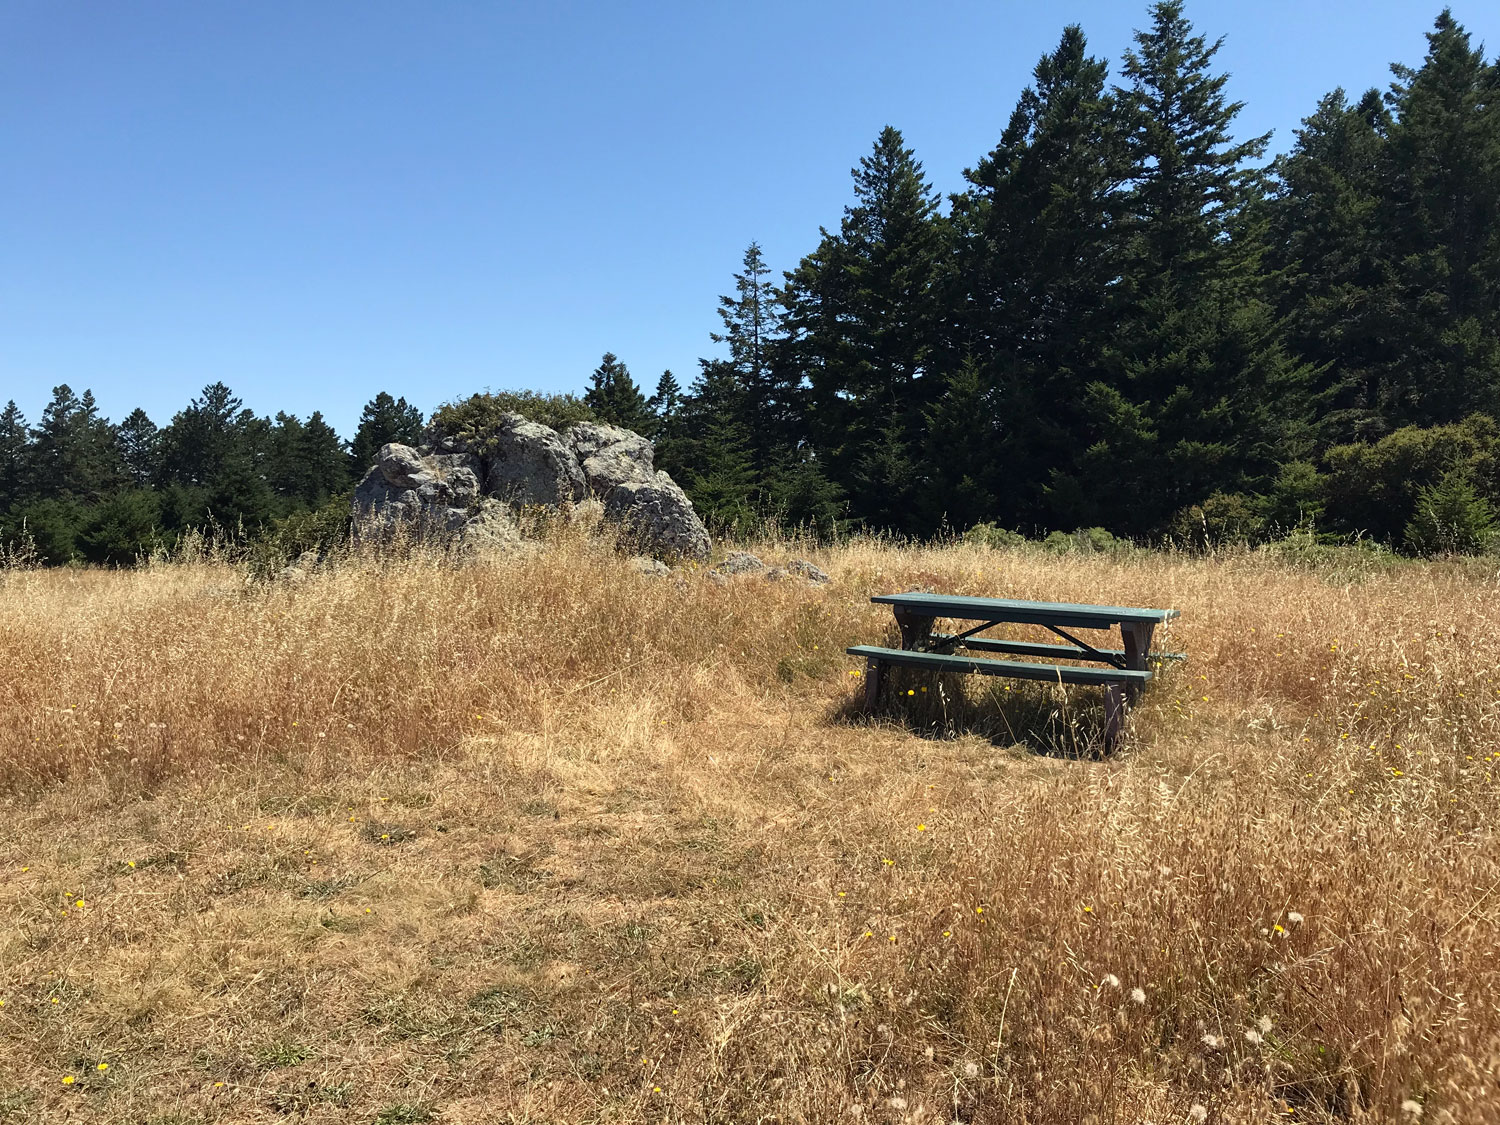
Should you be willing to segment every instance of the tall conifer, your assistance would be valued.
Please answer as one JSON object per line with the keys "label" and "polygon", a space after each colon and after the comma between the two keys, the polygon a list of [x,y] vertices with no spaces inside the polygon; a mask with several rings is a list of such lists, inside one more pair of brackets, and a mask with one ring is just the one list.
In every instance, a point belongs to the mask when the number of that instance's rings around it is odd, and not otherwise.
{"label": "tall conifer", "polygon": [[0,414],[0,513],[8,510],[26,498],[30,460],[30,435],[24,416],[12,399]]}
{"label": "tall conifer", "polygon": [[117,439],[126,470],[132,484],[138,488],[147,488],[156,477],[159,465],[161,439],[160,430],[142,408],[136,408],[117,426]]}
{"label": "tall conifer", "polygon": [[32,492],[38,497],[70,500],[88,503],[97,501],[120,486],[124,479],[124,470],[113,427],[101,417],[91,391],[85,390],[80,398],[65,384],[56,387],[38,425],[32,432],[30,459]]}
{"label": "tall conifer", "polygon": [[1386,98],[1395,118],[1389,141],[1389,188],[1384,197],[1383,236],[1398,273],[1399,301],[1391,332],[1403,342],[1403,354],[1390,370],[1392,426],[1404,421],[1427,425],[1453,421],[1472,411],[1500,412],[1500,63],[1489,63],[1446,8],[1427,37],[1428,51],[1421,68],[1393,67],[1396,78]]}
{"label": "tall conifer", "polygon": [[655,430],[655,417],[625,364],[609,351],[602,358],[600,366],[591,373],[589,386],[582,398],[601,420],[650,437]]}
{"label": "tall conifer", "polygon": [[1132,178],[1119,217],[1122,257],[1119,282],[1112,289],[1112,330],[1102,374],[1084,393],[1091,421],[1090,444],[1076,472],[1058,472],[1050,491],[1058,523],[1106,524],[1137,535],[1162,530],[1174,513],[1218,493],[1266,487],[1279,463],[1301,451],[1301,399],[1309,374],[1284,354],[1274,313],[1265,301],[1267,281],[1260,262],[1264,239],[1255,222],[1262,175],[1251,163],[1264,152],[1267,136],[1236,142],[1231,127],[1242,107],[1224,96],[1227,75],[1211,70],[1221,42],[1211,44],[1193,33],[1180,0],[1160,0],[1151,7],[1151,29],[1139,32],[1122,68],[1130,85],[1114,90]]}
{"label": "tall conifer", "polygon": [[371,468],[381,446],[391,442],[415,446],[420,440],[423,421],[421,411],[408,403],[404,398],[393,398],[389,393],[381,391],[364,406],[349,452],[350,474],[358,480]]}
{"label": "tall conifer", "polygon": [[853,173],[856,201],[846,209],[837,235],[823,230],[820,246],[792,271],[783,290],[788,361],[797,378],[808,380],[808,420],[814,449],[830,477],[848,492],[854,515],[909,531],[921,530],[922,518],[916,498],[923,487],[912,458],[922,442],[923,410],[941,389],[937,375],[944,317],[940,281],[948,240],[946,222],[938,213],[938,197],[899,131],[887,125]]}
{"label": "tall conifer", "polygon": [[[957,267],[949,307],[954,320],[954,342],[969,361],[953,368],[934,423],[935,451],[947,444],[951,455],[933,463],[949,520],[999,519],[1002,523],[1036,525],[1047,520],[1043,491],[1050,472],[1071,465],[1080,452],[1082,389],[1096,378],[1109,327],[1108,300],[1120,266],[1119,245],[1110,221],[1126,171],[1122,144],[1105,87],[1107,64],[1088,55],[1083,30],[1070,25],[1055,50],[1040,59],[996,148],[965,175],[971,187],[953,200]],[[941,437],[947,425],[961,425],[964,433],[984,432],[987,464]],[[968,409],[987,412],[983,418],[960,418]]]}
{"label": "tall conifer", "polygon": [[1378,223],[1390,115],[1373,89],[1351,106],[1340,89],[1333,91],[1302,124],[1291,151],[1276,162],[1276,188],[1268,210],[1270,225],[1269,262],[1279,275],[1278,310],[1283,318],[1289,351],[1313,366],[1312,390],[1319,438],[1324,445],[1379,436],[1391,425],[1383,405],[1382,381],[1400,351],[1388,328],[1396,275]]}

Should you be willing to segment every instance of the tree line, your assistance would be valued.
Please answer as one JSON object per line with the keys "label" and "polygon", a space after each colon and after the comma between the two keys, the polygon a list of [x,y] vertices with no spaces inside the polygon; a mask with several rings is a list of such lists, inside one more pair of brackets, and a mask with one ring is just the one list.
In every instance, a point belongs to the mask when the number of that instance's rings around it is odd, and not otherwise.
{"label": "tree line", "polygon": [[[653,436],[659,459],[719,529],[752,529],[768,517],[827,533],[861,527],[918,536],[979,526],[1027,533],[1095,527],[1138,539],[1260,539],[1300,530],[1372,538],[1416,552],[1483,550],[1493,542],[1500,473],[1500,62],[1488,60],[1448,9],[1435,19],[1420,66],[1395,65],[1388,89],[1328,93],[1304,120],[1288,153],[1266,162],[1269,136],[1239,137],[1215,42],[1195,32],[1180,0],[1160,0],[1113,73],[1075,25],[1040,59],[994,147],[964,171],[964,189],[943,200],[897,128],[886,127],[853,171],[852,200],[804,258],[778,276],[752,242],[717,310],[723,326],[687,388],[668,370],[648,398],[619,357],[606,353],[582,397],[591,414]],[[366,463],[397,402],[371,403],[348,455],[320,417],[256,419],[217,384],[157,434],[139,411],[112,428],[64,387],[33,430],[10,407],[0,425],[0,506],[74,528],[72,552],[99,558],[116,524],[154,517],[166,532],[209,517],[261,522],[342,493]],[[402,404],[407,434],[422,420]]]}
{"label": "tree line", "polygon": [[331,504],[347,507],[349,490],[386,441],[417,442],[423,424],[420,410],[383,392],[365,406],[354,440],[346,444],[317,411],[305,420],[281,411],[273,418],[256,416],[221,382],[215,382],[160,428],[139,408],[116,425],[101,417],[91,392],[78,395],[67,385],[58,386],[36,426],[29,426],[12,400],[0,414],[0,543],[28,542],[42,560],[56,563],[75,559],[121,565],[170,545],[188,529],[211,529],[248,537],[289,516]]}
{"label": "tree line", "polygon": [[1500,72],[1446,9],[1436,19],[1420,66],[1396,65],[1387,91],[1329,92],[1303,122],[1288,153],[1266,164],[1267,136],[1242,137],[1215,58],[1221,44],[1197,35],[1178,0],[1155,3],[1114,78],[1076,25],[1038,63],[995,147],[964,172],[965,189],[942,201],[897,129],[885,128],[853,173],[853,197],[836,229],[822,229],[816,248],[776,282],[754,243],[720,308],[729,358],[707,360],[684,398],[669,379],[657,393],[668,460],[710,511],[729,521],[768,507],[794,522],[846,520],[914,535],[984,523],[1028,533],[1096,526],[1130,537],[1257,538],[1303,528],[1375,538],[1419,551],[1480,549],[1491,536],[1500,476]]}

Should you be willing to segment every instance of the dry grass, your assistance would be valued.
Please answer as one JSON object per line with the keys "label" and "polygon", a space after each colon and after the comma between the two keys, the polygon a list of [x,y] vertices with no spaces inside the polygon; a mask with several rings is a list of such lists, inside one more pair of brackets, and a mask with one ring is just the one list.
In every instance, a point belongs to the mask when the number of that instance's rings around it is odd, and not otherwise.
{"label": "dry grass", "polygon": [[[1500,752],[1500,601],[1493,569],[1437,563],[1351,577],[1283,568],[1253,557],[1099,559],[862,544],[813,556],[835,575],[831,586],[644,579],[589,543],[561,539],[546,555],[492,563],[355,562],[296,584],[252,584],[234,567],[210,561],[127,573],[65,571],[0,574],[0,1000],[0,1120],[135,1122],[266,1121],[1185,1121],[1202,1105],[1211,1120],[1500,1120],[1500,878],[1493,769]],[[919,691],[874,724],[848,714],[858,683],[842,648],[888,634],[888,618],[866,596],[917,585],[949,591],[1180,607],[1168,644],[1192,658],[1152,687],[1116,760],[1081,756],[1098,725],[1089,693]]]}

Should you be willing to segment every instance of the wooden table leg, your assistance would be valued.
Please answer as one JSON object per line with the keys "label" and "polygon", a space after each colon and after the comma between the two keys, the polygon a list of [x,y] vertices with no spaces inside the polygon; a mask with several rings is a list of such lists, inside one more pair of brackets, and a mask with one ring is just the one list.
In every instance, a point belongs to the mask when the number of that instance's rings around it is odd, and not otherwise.
{"label": "wooden table leg", "polygon": [[[1148,667],[1148,659],[1155,623],[1147,622],[1121,622],[1126,668],[1145,671]],[[1140,696],[1141,684],[1130,684],[1127,694],[1129,701],[1133,702]]]}
{"label": "wooden table leg", "polygon": [[930,647],[929,640],[934,617],[915,614],[903,606],[893,606],[893,615],[901,633],[901,648],[908,650],[924,649]]}
{"label": "wooden table leg", "polygon": [[1124,685],[1115,682],[1106,686],[1105,695],[1104,754],[1112,754],[1121,736],[1126,709],[1126,691]]}
{"label": "wooden table leg", "polygon": [[867,657],[865,704],[867,710],[873,711],[877,706],[881,682],[883,662],[874,657]]}

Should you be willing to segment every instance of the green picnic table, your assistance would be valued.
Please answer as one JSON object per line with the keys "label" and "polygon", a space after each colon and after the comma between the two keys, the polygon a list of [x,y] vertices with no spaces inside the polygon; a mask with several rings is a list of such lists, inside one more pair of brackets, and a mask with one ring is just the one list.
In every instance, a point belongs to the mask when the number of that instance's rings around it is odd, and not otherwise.
{"label": "green picnic table", "polygon": [[[871,602],[890,605],[901,634],[900,649],[860,645],[845,651],[867,660],[866,707],[873,709],[878,700],[884,666],[895,665],[1063,684],[1099,685],[1105,688],[1105,751],[1112,750],[1118,742],[1127,702],[1133,702],[1153,675],[1152,665],[1166,659],[1183,659],[1181,653],[1152,653],[1151,644],[1156,627],[1178,616],[1178,610],[1032,601],[910,592],[873,596]],[[1009,624],[1042,626],[1066,643],[1045,643],[978,636],[992,628]],[[1068,630],[1110,630],[1119,627],[1121,647],[1099,647]],[[979,624],[950,633],[934,631],[934,623],[940,620]],[[975,653],[1039,658],[1026,661],[996,659]],[[1083,666],[1058,660],[1083,661],[1104,667]]]}

